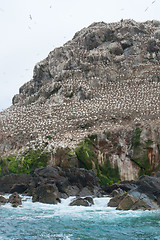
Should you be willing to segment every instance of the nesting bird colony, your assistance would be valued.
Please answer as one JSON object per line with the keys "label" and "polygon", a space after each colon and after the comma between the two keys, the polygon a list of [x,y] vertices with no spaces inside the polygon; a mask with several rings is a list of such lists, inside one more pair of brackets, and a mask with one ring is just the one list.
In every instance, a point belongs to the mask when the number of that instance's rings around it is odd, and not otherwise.
{"label": "nesting bird colony", "polygon": [[132,20],[123,20],[116,23],[94,23],[88,27],[76,33],[72,40],[68,42],[62,47],[56,49],[49,53],[48,57],[36,65],[34,69],[33,79],[20,88],[19,93],[13,99],[13,105],[0,113],[0,152],[3,153],[16,150],[21,147],[26,148],[46,145],[47,150],[52,150],[58,147],[67,147],[74,148],[80,140],[89,134],[98,133],[123,126],[124,127],[134,124],[151,121],[160,121],[160,22],[154,20],[142,23],[138,23]]}

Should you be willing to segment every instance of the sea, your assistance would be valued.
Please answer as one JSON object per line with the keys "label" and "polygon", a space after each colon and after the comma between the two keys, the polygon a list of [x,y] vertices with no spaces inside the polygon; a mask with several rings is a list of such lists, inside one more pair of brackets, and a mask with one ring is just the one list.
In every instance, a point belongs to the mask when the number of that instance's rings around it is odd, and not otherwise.
{"label": "sea", "polygon": [[[107,206],[110,198],[106,196],[102,198],[94,198],[94,205],[89,207],[77,206],[69,206],[69,204],[74,198],[62,199],[61,203],[56,205],[39,203],[33,203],[31,197],[22,196],[22,207],[13,208],[10,204],[0,206],[0,240],[74,240],[150,240],[160,240],[160,211],[143,211],[139,210],[135,211],[119,211],[113,208]],[[3,195],[8,198],[10,195]]]}

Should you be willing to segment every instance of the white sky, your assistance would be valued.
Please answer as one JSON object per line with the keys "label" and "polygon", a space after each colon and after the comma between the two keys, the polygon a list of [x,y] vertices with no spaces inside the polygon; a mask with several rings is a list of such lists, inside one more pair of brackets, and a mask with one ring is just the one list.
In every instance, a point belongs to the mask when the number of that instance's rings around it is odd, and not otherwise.
{"label": "white sky", "polygon": [[75,33],[81,29],[90,25],[91,23],[100,21],[109,22],[119,21],[122,19],[132,19],[139,21],[154,20],[152,19],[160,20],[160,0],[80,0],[0,0],[0,111],[10,106],[12,98],[18,91],[20,86],[21,86],[32,78],[33,69],[35,64],[47,57],[48,53],[56,47],[62,46],[67,41],[71,39]]}

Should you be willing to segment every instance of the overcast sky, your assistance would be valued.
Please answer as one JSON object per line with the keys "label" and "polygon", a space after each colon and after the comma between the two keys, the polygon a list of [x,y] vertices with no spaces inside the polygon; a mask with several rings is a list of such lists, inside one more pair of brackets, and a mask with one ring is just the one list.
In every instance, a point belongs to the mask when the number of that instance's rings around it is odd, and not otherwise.
{"label": "overcast sky", "polygon": [[41,60],[47,57],[48,53],[56,47],[62,46],[67,41],[71,39],[75,33],[81,29],[90,25],[91,23],[100,21],[109,22],[119,21],[122,19],[132,19],[139,21],[154,20],[152,19],[160,20],[160,0],[89,0],[0,0],[0,81],[0,111],[10,106],[13,96],[18,93],[19,89],[25,82],[29,81],[32,77],[34,65]]}

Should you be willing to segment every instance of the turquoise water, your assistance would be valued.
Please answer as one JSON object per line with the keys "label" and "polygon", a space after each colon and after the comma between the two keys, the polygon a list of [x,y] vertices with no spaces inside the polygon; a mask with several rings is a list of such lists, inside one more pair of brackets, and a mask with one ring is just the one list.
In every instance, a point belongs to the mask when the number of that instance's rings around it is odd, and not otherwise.
{"label": "turquoise water", "polygon": [[70,201],[74,198],[63,200],[61,204],[55,205],[36,203],[32,203],[31,198],[23,197],[23,202],[22,207],[13,208],[8,204],[0,207],[0,240],[47,240],[51,239],[58,240],[95,240],[99,239],[112,240],[119,240],[123,239],[130,240],[160,240],[160,212],[156,211],[118,211],[113,208],[106,207],[109,200],[108,197],[94,199],[94,205],[90,207],[83,207],[69,206]]}

